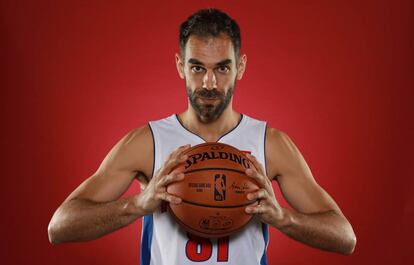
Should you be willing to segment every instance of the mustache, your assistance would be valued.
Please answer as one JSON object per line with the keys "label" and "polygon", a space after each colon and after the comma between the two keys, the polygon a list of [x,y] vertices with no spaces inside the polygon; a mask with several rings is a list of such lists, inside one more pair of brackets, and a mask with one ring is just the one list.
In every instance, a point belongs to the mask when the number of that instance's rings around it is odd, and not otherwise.
{"label": "mustache", "polygon": [[222,93],[215,89],[210,90],[204,89],[198,89],[200,90],[196,90],[194,94],[195,94],[195,96],[206,98],[212,98],[223,97],[223,93]]}

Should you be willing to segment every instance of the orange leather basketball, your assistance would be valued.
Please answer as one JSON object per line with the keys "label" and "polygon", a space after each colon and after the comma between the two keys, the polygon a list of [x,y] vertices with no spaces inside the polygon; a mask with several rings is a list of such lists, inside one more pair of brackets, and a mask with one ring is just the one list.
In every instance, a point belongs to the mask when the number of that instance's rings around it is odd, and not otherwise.
{"label": "orange leather basketball", "polygon": [[172,204],[168,204],[168,210],[182,226],[185,230],[195,235],[203,237],[221,237],[229,235],[241,230],[251,219],[252,215],[245,213],[245,206],[258,204],[256,200],[251,201],[247,199],[247,194],[260,189],[256,181],[245,174],[245,170],[254,166],[243,152],[232,146],[220,143],[205,143],[194,146],[185,152],[188,156],[186,162],[178,166],[184,168],[185,178],[181,181],[172,183],[167,187],[167,191],[172,194],[182,198],[182,203],[177,205]]}

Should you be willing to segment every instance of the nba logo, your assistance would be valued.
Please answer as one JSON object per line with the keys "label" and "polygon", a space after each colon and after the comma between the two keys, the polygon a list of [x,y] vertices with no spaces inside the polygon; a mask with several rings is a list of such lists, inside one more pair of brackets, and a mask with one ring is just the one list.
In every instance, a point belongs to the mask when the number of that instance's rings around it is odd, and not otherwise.
{"label": "nba logo", "polygon": [[223,174],[216,174],[215,177],[215,184],[214,195],[214,199],[217,201],[223,201],[227,198],[225,198],[226,194],[226,176]]}

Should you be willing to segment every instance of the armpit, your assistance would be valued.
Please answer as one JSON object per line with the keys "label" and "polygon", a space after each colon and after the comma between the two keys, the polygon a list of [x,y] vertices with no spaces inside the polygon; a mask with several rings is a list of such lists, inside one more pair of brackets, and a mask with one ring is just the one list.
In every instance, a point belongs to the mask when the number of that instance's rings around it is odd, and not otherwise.
{"label": "armpit", "polygon": [[140,172],[138,172],[135,177],[136,180],[140,183],[141,189],[142,190],[144,190],[148,184],[149,183],[149,179],[148,178],[144,173]]}

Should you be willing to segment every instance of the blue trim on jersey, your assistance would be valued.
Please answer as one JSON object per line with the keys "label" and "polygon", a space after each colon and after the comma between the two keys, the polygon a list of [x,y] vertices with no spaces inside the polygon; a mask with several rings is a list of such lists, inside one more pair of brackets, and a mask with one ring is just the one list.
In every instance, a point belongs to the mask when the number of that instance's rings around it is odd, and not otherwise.
{"label": "blue trim on jersey", "polygon": [[140,258],[140,264],[143,265],[148,265],[150,264],[151,254],[152,232],[153,234],[153,215],[148,215],[144,216],[143,228],[142,237],[141,247]]}
{"label": "blue trim on jersey", "polygon": [[260,263],[260,265],[267,265],[266,252],[268,241],[268,225],[264,223],[262,223],[262,228],[263,236],[265,243],[264,253],[263,254]]}

